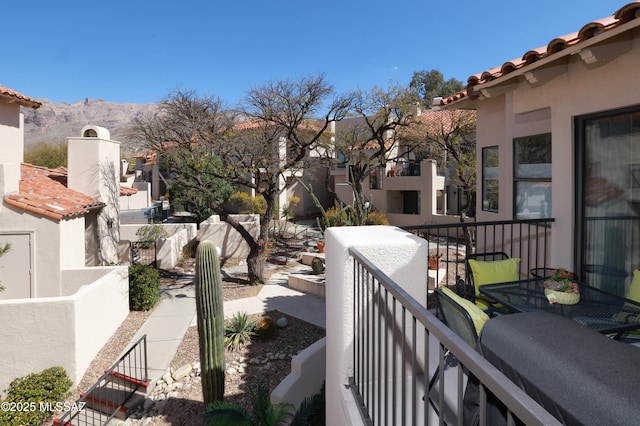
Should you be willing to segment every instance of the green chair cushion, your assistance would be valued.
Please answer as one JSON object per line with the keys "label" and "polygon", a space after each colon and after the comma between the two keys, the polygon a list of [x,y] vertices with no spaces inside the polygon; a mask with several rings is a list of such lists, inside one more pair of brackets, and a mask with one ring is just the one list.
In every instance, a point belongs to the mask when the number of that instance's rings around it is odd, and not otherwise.
{"label": "green chair cushion", "polygon": [[633,277],[628,291],[626,297],[626,298],[632,300],[636,302],[640,302],[640,270],[636,269],[633,273]]}
{"label": "green chair cushion", "polygon": [[518,267],[520,262],[520,258],[512,258],[508,259],[491,261],[480,261],[473,259],[468,260],[472,273],[476,296],[480,296],[479,286],[486,284],[491,284],[505,282],[515,281],[519,279],[519,274]]}
{"label": "green chair cushion", "polygon": [[478,335],[479,335],[483,327],[487,320],[489,320],[489,316],[480,308],[470,301],[458,295],[453,291],[446,287],[441,287],[441,291],[452,299],[457,303],[463,307],[469,314],[473,322],[474,327]]}

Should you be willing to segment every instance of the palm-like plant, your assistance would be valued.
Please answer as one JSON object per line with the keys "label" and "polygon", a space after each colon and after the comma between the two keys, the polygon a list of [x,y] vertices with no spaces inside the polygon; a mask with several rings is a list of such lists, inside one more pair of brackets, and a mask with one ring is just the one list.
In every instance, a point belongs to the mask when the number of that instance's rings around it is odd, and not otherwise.
{"label": "palm-like plant", "polygon": [[249,384],[248,387],[250,393],[253,410],[251,414],[241,407],[233,404],[217,401],[209,405],[204,414],[205,423],[209,425],[222,426],[276,426],[287,424],[292,415],[294,408],[292,404],[284,403],[272,404],[270,400],[269,390],[258,376],[256,388]]}

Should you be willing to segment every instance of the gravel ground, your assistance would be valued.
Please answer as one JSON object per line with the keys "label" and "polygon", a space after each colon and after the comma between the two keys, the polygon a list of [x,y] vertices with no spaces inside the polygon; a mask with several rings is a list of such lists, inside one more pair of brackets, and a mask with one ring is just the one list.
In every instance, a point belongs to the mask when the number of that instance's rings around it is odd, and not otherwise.
{"label": "gravel ground", "polygon": [[[271,391],[289,374],[291,357],[326,335],[325,330],[296,318],[277,312],[269,312],[270,316],[275,319],[286,317],[289,323],[287,327],[280,330],[276,338],[269,340],[254,339],[250,345],[238,351],[225,351],[226,364],[233,367],[235,373],[225,375],[225,401],[239,405],[252,412],[247,384],[254,386],[259,375]],[[93,385],[106,369],[114,363],[143,323],[152,314],[152,310],[145,312],[130,312],[122,324],[93,360],[79,385],[67,401],[72,402],[79,398],[79,393]],[[156,415],[147,418],[143,424],[150,426],[202,425],[202,415],[204,408],[201,386],[197,382],[195,386],[187,386],[175,397],[169,398]],[[190,327],[171,364],[172,370],[199,361],[199,348],[197,327]],[[244,278],[238,275],[223,281],[223,297],[225,301],[253,296],[259,293],[261,286],[249,286]],[[162,272],[161,286],[172,285],[180,274],[189,274],[194,272],[195,259],[191,258],[175,269]],[[455,282],[455,274],[461,272],[455,264],[462,261],[459,255],[454,249],[449,252],[449,268],[448,273],[450,282]],[[285,355],[284,359],[271,360],[266,370],[262,365],[251,365],[250,360],[257,358],[266,358],[267,354]],[[222,262],[223,269],[237,265],[241,261],[237,259],[227,259]],[[278,269],[269,268],[266,276]],[[136,420],[130,424],[139,424]],[[430,305],[433,298],[429,298]]]}
{"label": "gravel ground", "polygon": [[[273,319],[284,317],[289,321],[287,327],[280,329],[276,337],[270,340],[254,338],[248,346],[237,351],[226,350],[225,355],[226,365],[234,369],[225,375],[225,401],[252,411],[247,383],[254,386],[258,375],[271,391],[290,373],[291,357],[325,336],[325,330],[312,324],[278,312],[269,312]],[[67,401],[72,402],[79,398],[79,394],[93,385],[107,368],[113,364],[145,321],[151,314],[152,310],[145,312],[130,312],[122,324],[93,360],[79,385]],[[204,408],[201,385],[187,386],[163,404],[161,409],[151,417],[147,416],[143,424],[150,426],[202,425],[202,415]],[[171,368],[175,369],[199,361],[199,345],[197,327],[190,327],[187,332],[171,364]],[[223,282],[223,300],[232,300],[256,295],[262,286],[249,286],[243,276],[236,276]],[[181,273],[194,273],[194,259],[188,259],[184,264],[170,271],[162,271],[161,286],[172,285]],[[259,364],[254,364],[250,361],[257,359],[263,360],[274,354],[279,358]],[[239,261],[235,259],[228,259],[222,263],[223,268],[236,265]],[[277,270],[269,268],[267,276]],[[130,423],[137,424],[137,420]]]}

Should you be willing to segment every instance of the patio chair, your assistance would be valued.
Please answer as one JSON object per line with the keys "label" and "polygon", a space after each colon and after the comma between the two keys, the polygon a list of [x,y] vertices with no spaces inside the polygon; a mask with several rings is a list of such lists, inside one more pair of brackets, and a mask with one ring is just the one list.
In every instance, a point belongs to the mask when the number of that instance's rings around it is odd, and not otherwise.
{"label": "patio chair", "polygon": [[[478,336],[489,317],[486,313],[472,302],[458,295],[453,291],[446,287],[441,287],[434,290],[437,303],[437,309],[443,322],[455,333],[473,348],[477,350]],[[439,376],[440,368],[438,365],[429,383],[428,388],[427,395],[429,395]],[[451,360],[452,354],[447,350],[444,356],[445,360],[444,365],[448,365]],[[429,396],[429,401],[437,413],[439,411]]]}
{"label": "patio chair", "polygon": [[498,314],[504,311],[504,307],[498,304],[480,293],[479,289],[480,285],[504,282],[515,281],[519,279],[519,258],[510,258],[505,252],[489,252],[487,253],[481,253],[471,254],[466,257],[465,262],[466,282],[462,296],[472,301],[484,310],[492,315]]}

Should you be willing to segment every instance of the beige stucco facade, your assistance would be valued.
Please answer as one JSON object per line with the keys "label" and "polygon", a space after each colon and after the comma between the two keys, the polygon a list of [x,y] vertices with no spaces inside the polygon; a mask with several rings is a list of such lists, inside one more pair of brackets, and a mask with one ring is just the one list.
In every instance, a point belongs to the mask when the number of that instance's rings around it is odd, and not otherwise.
{"label": "beige stucco facade", "polygon": [[552,147],[552,216],[555,220],[552,226],[550,256],[554,264],[572,265],[574,257],[575,210],[574,195],[576,190],[575,147],[575,117],[640,105],[640,92],[637,88],[637,70],[640,66],[640,22],[636,19],[566,49],[519,70],[510,72],[501,78],[474,86],[478,98],[455,103],[451,107],[471,107],[477,109],[477,133],[478,183],[482,182],[482,148],[499,146],[499,212],[483,211],[481,189],[479,184],[477,202],[477,221],[514,219],[514,200],[513,139],[519,137],[551,133]]}

